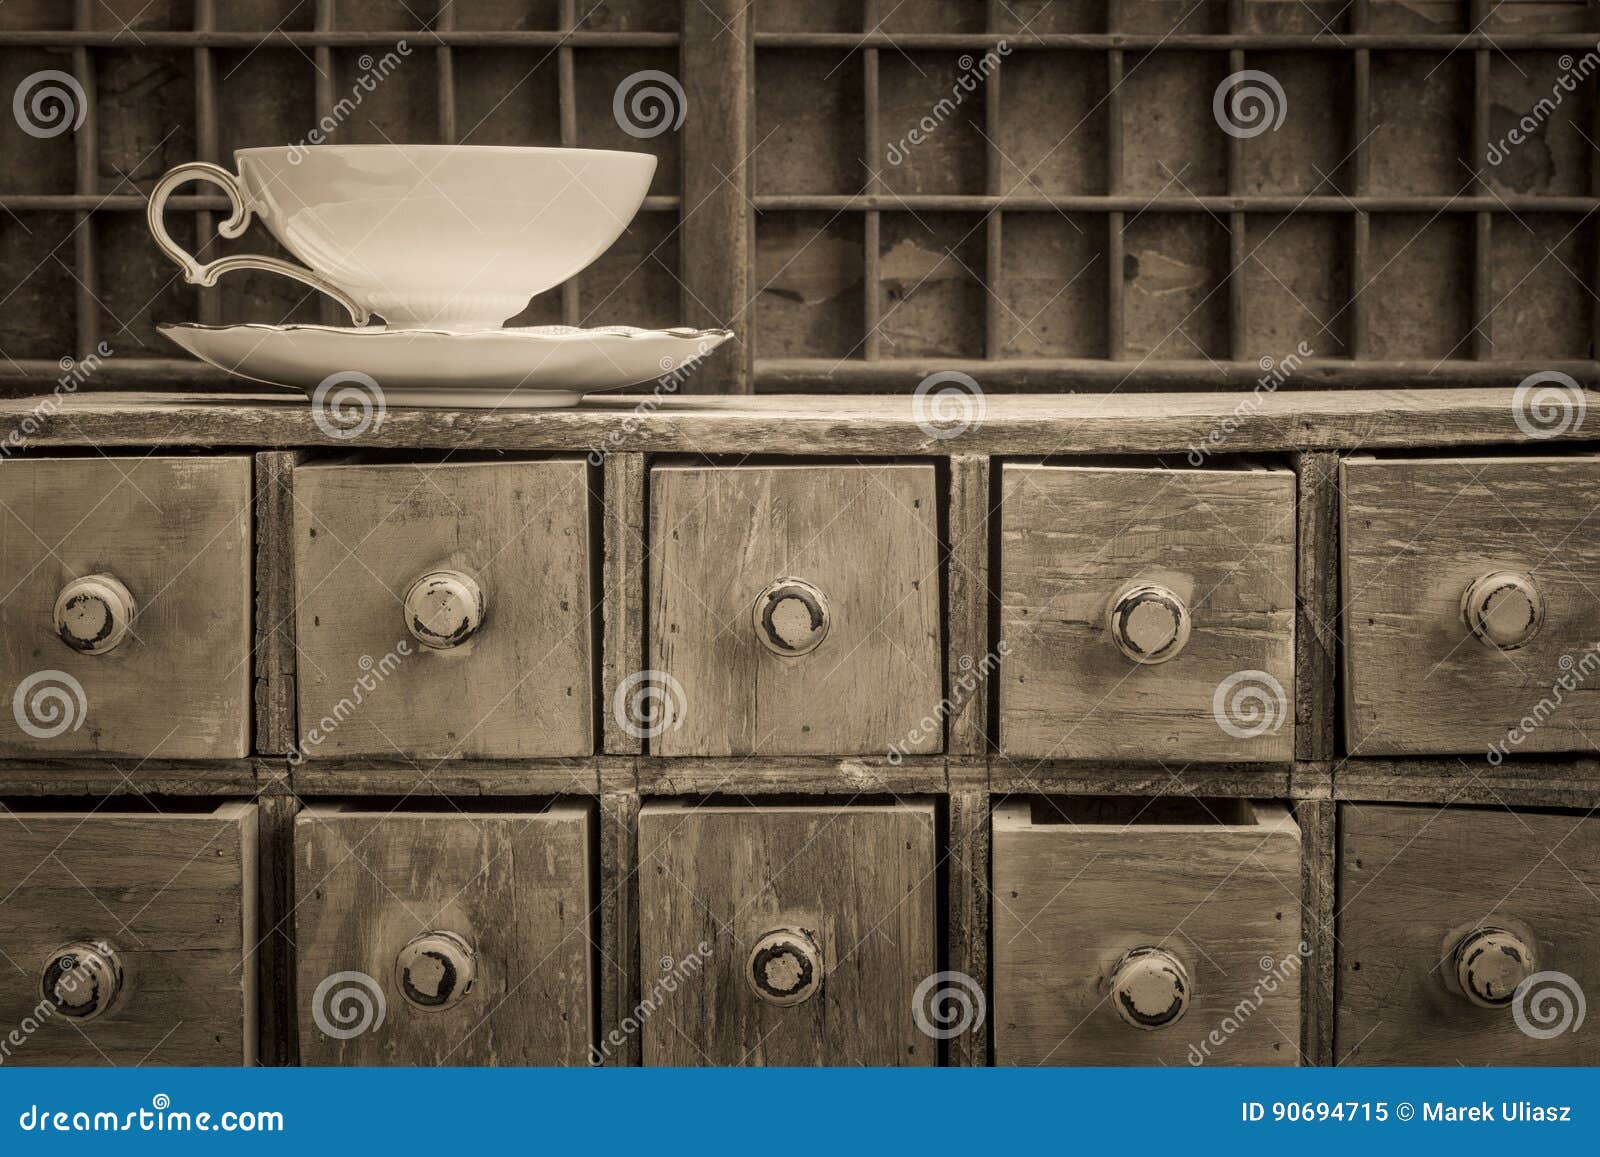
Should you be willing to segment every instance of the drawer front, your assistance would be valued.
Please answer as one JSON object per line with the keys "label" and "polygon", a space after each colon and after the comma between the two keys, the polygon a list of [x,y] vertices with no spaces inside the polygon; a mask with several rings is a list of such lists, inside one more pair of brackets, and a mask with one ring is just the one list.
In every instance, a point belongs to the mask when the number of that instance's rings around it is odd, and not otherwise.
{"label": "drawer front", "polygon": [[585,464],[577,458],[526,462],[311,466],[295,471],[295,509],[300,748],[304,757],[363,756],[385,758],[576,756],[593,751],[589,498]]}
{"label": "drawer front", "polygon": [[1295,481],[1288,471],[1112,469],[1007,464],[1004,468],[1001,577],[1003,657],[1000,685],[1000,743],[1009,754],[1032,757],[1153,760],[1284,761],[1293,758]]}
{"label": "drawer front", "polygon": [[651,666],[667,675],[677,711],[650,739],[653,752],[664,755],[830,755],[939,752],[943,745],[939,729],[922,724],[941,699],[939,550],[934,469],[924,465],[833,465],[718,468],[662,466],[651,472]]}
{"label": "drawer front", "polygon": [[1600,1039],[1579,1013],[1600,982],[1600,824],[1579,815],[1347,803],[1340,817],[1336,1055],[1343,1064],[1595,1065],[1600,1062]]}
{"label": "drawer front", "polygon": [[255,807],[236,801],[205,814],[41,813],[0,809],[0,878],[7,894],[0,908],[0,945],[8,962],[0,972],[0,1023],[16,1032],[0,1040],[5,1065],[249,1065],[257,1061],[257,830]]}
{"label": "drawer front", "polygon": [[1445,460],[1349,460],[1343,467],[1343,582],[1346,607],[1345,734],[1351,752],[1362,755],[1448,753],[1485,754],[1496,762],[1510,754],[1593,749],[1600,718],[1600,543],[1585,496],[1600,490],[1600,457]]}
{"label": "drawer front", "polygon": [[528,814],[363,812],[311,806],[295,821],[300,1061],[307,1065],[546,1065],[587,1063],[591,1054],[590,817],[588,806],[569,802]]}
{"label": "drawer front", "polygon": [[1203,805],[1225,822],[1193,823],[1199,804],[1183,800],[1171,821],[1146,800],[1117,800],[1110,815],[1091,815],[1082,810],[1095,801],[1012,802],[996,809],[993,822],[995,1062],[1006,1065],[1295,1065],[1299,1060],[1300,986],[1304,962],[1300,931],[1300,840],[1298,828],[1282,806],[1215,801]]}
{"label": "drawer front", "polygon": [[652,801],[639,816],[643,1003],[654,1011],[640,1019],[646,1065],[920,1065],[937,1063],[938,1042],[918,1029],[913,1004],[919,985],[936,972],[934,815],[931,803],[884,806],[711,807]]}
{"label": "drawer front", "polygon": [[126,755],[155,759],[241,757],[247,754],[252,682],[251,613],[251,460],[246,457],[194,458],[12,459],[0,471],[0,669],[0,689],[10,710],[0,711],[0,755]]}

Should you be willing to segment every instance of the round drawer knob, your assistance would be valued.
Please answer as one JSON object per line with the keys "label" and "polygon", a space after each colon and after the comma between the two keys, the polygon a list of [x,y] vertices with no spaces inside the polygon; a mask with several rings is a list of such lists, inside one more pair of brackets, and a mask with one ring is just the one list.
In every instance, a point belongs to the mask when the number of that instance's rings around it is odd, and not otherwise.
{"label": "round drawer knob", "polygon": [[1456,974],[1461,993],[1473,1004],[1487,1008],[1503,1008],[1511,1003],[1518,986],[1536,971],[1532,950],[1517,934],[1498,928],[1480,928],[1462,938],[1455,951]]}
{"label": "round drawer knob", "polygon": [[1112,1001],[1118,1014],[1127,1024],[1146,1030],[1155,1030],[1175,1023],[1185,1014],[1189,1000],[1189,980],[1184,965],[1173,955],[1159,948],[1141,947],[1128,952],[1116,966],[1111,979]]}
{"label": "round drawer knob", "polygon": [[116,948],[104,942],[77,941],[62,946],[50,954],[41,976],[41,995],[61,1015],[81,1021],[93,1020],[111,1011],[125,987],[125,972]]}
{"label": "round drawer knob", "polygon": [[476,976],[476,954],[466,940],[454,933],[446,931],[432,931],[415,937],[397,953],[395,965],[395,983],[402,994],[413,1007],[430,1011],[448,1009],[460,1003],[471,992]]}
{"label": "round drawer knob", "polygon": [[799,928],[781,928],[764,934],[756,943],[749,956],[747,978],[753,991],[762,1001],[785,1007],[804,1003],[819,991],[822,984],[822,955],[812,936]]}
{"label": "round drawer knob", "polygon": [[406,624],[411,634],[425,646],[435,649],[449,649],[466,641],[481,627],[486,610],[484,594],[474,578],[460,571],[440,570],[423,575],[413,583],[405,598]]}
{"label": "round drawer knob", "polygon": [[1495,572],[1478,577],[1465,591],[1462,602],[1462,612],[1469,629],[1481,643],[1504,650],[1518,649],[1533,639],[1541,627],[1544,615],[1544,600],[1530,576],[1510,572]]}
{"label": "round drawer knob", "polygon": [[1126,589],[1114,601],[1110,610],[1109,629],[1114,642],[1125,656],[1139,664],[1159,664],[1175,658],[1187,644],[1190,634],[1190,612],[1181,598],[1168,588],[1154,584],[1139,584]]}
{"label": "round drawer knob", "polygon": [[762,645],[775,654],[791,657],[811,653],[822,643],[829,631],[830,617],[826,600],[819,588],[802,580],[784,577],[769,585],[757,598],[754,609],[754,623],[757,636]]}
{"label": "round drawer knob", "polygon": [[55,603],[53,615],[57,636],[69,647],[85,654],[103,654],[113,649],[127,637],[136,611],[136,603],[128,588],[119,580],[108,574],[95,574],[72,580],[63,587]]}

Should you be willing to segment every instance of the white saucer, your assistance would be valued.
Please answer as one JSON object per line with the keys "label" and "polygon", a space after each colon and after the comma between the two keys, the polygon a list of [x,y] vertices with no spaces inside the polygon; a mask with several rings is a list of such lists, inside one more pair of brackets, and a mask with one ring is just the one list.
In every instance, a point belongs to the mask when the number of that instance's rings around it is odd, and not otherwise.
{"label": "white saucer", "polygon": [[584,393],[625,387],[664,377],[685,377],[689,366],[733,335],[727,330],[648,330],[622,326],[587,329],[553,326],[458,332],[247,323],[227,326],[161,324],[158,330],[191,354],[227,372],[258,381],[301,388],[310,393],[334,375],[347,381],[361,374],[374,380],[387,404],[451,408],[513,407],[542,408],[575,405]]}

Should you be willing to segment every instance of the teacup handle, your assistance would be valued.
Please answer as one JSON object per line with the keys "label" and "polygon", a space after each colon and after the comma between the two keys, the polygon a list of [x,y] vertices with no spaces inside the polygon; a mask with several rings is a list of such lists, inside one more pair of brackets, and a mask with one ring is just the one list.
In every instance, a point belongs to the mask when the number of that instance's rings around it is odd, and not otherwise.
{"label": "teacup handle", "polygon": [[222,274],[241,269],[257,269],[277,273],[303,283],[332,298],[348,311],[356,325],[366,325],[372,315],[329,281],[312,271],[276,258],[258,255],[230,255],[203,265],[175,242],[164,227],[163,216],[166,201],[175,189],[191,180],[207,181],[223,188],[232,203],[232,213],[217,228],[221,236],[232,239],[242,235],[251,220],[252,210],[237,177],[222,167],[208,162],[191,162],[176,166],[165,174],[153,190],[147,208],[147,223],[154,240],[163,253],[182,269],[186,283],[213,287]]}

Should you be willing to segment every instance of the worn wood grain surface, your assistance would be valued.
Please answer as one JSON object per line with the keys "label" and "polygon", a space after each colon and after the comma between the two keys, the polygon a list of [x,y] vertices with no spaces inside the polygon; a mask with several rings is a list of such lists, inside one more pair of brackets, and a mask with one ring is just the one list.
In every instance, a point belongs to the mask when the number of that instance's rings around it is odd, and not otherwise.
{"label": "worn wood grain surface", "polygon": [[[0,811],[0,876],[7,896],[0,906],[0,943],[6,963],[0,970],[0,1016],[14,1028],[27,1020],[41,1026],[7,1056],[8,1065],[248,1065],[257,1061],[256,972],[258,850],[255,808],[235,801],[181,812],[128,811],[106,807],[88,815],[10,807]],[[40,1016],[41,968],[58,947],[79,940],[108,942],[122,959],[128,977],[117,1001],[101,1017],[82,1023],[59,1013]]]}
{"label": "worn wood grain surface", "polygon": [[[249,456],[228,457],[28,458],[6,463],[0,483],[0,680],[10,693],[32,677],[22,710],[0,713],[0,751],[8,755],[119,755],[164,759],[242,757],[249,753],[252,688],[252,465]],[[73,579],[109,572],[126,586],[137,604],[128,637],[101,655],[74,651],[56,637],[52,613],[59,591]],[[54,704],[38,696],[62,695]]]}
{"label": "worn wood grain surface", "polygon": [[[1301,873],[1299,831],[1280,805],[1205,806],[1203,801],[1175,801],[1178,817],[1126,800],[1100,818],[1068,801],[997,806],[994,821],[994,1037],[996,1064],[1296,1064],[1300,1049]],[[1189,1007],[1180,1020],[1147,1032],[1122,1022],[1109,1001],[1108,978],[1127,951],[1146,946],[1162,948],[1182,961],[1191,981]]]}
{"label": "worn wood grain surface", "polygon": [[645,456],[637,453],[608,454],[603,461],[602,519],[603,549],[601,607],[604,625],[602,643],[603,669],[600,704],[604,750],[610,754],[630,754],[642,751],[642,740],[623,727],[627,712],[619,715],[616,704],[619,689],[626,700],[625,682],[631,675],[644,669],[644,610],[646,599],[646,525]]}
{"label": "worn wood grain surface", "polygon": [[[592,898],[589,806],[563,802],[542,813],[468,812],[448,807],[429,815],[387,810],[366,812],[314,804],[297,815],[295,872],[300,1054],[304,1064],[587,1064],[593,1026],[589,915]],[[409,1004],[395,982],[395,956],[413,937],[442,929],[465,939],[476,954],[477,981],[460,1003],[445,1009],[420,1009]],[[361,979],[327,980],[347,971],[365,973],[368,999],[384,1001],[383,1022],[342,1040],[327,1033],[324,1024],[346,1031],[355,1024],[339,1018],[338,994]]]}
{"label": "worn wood grain surface", "polygon": [[[658,976],[691,957],[700,962],[643,1024],[644,1062],[651,1065],[934,1064],[938,1059],[937,1042],[917,1028],[912,997],[919,983],[936,971],[934,809],[929,803],[876,806],[714,807],[666,801],[647,803],[639,815],[642,983],[648,992]],[[784,1008],[762,1002],[746,981],[752,947],[770,929],[797,926],[812,935],[823,955],[821,991],[804,1003]]]}
{"label": "worn wood grain surface", "polygon": [[[1498,763],[1509,755],[1591,750],[1600,725],[1600,608],[1600,539],[1593,531],[1591,503],[1574,496],[1592,494],[1600,483],[1600,457],[1508,457],[1492,459],[1351,459],[1344,464],[1342,537],[1345,658],[1345,739],[1351,754],[1378,755],[1462,752]],[[1499,650],[1476,641],[1462,617],[1462,595],[1475,578],[1500,570],[1528,575],[1544,599],[1544,623],[1531,642],[1515,650]]]}
{"label": "worn wood grain surface", "polygon": [[[571,453],[575,446],[606,445],[610,452],[777,453],[829,455],[974,454],[1044,455],[1187,452],[1226,422],[1228,452],[1513,444],[1533,441],[1517,425],[1512,398],[1517,376],[1489,364],[1482,388],[1325,390],[1263,392],[1242,408],[1238,395],[1206,389],[1159,395],[1125,392],[1102,396],[1060,393],[988,396],[983,420],[953,439],[923,429],[907,397],[830,397],[777,395],[748,398],[667,398],[642,422],[629,398],[593,396],[572,410],[483,411],[395,410],[347,447],[506,449]],[[262,449],[326,445],[303,396],[280,393],[84,393],[60,398],[58,410],[41,411],[41,398],[0,398],[0,430],[26,429],[32,446],[243,446]],[[934,362],[902,371],[911,385],[930,372],[961,367]],[[1045,388],[1062,391],[1078,386],[1069,372],[1054,369]],[[1552,432],[1542,446],[1585,438],[1582,427]],[[1580,380],[1600,381],[1589,363],[1563,367]],[[1182,378],[1192,386],[1204,380],[1199,365]]]}
{"label": "worn wood grain surface", "polygon": [[[664,464],[651,471],[651,542],[650,665],[677,682],[666,690],[682,698],[672,724],[649,740],[652,752],[663,755],[774,755],[923,754],[941,751],[940,567],[935,477],[932,465],[881,465],[708,467]],[[759,643],[753,618],[757,597],[769,584],[784,578],[802,579],[820,589],[830,617],[829,631],[817,650],[801,655],[777,655]]]}
{"label": "worn wood grain surface", "polygon": [[[1455,970],[1453,951],[1460,938],[1483,926],[1512,929],[1532,947],[1535,969],[1561,972],[1571,979],[1567,997],[1592,989],[1600,966],[1600,826],[1581,815],[1375,804],[1344,804],[1340,821],[1338,938],[1339,960],[1336,1053],[1340,1064],[1391,1064],[1594,1065],[1600,1058],[1600,1038],[1584,1031],[1567,1031],[1543,1038],[1520,1031],[1511,1008],[1477,1008],[1452,989]],[[1528,1015],[1538,1014],[1543,997],[1529,993]],[[1540,1030],[1551,1027],[1541,1019],[1528,1021]]]}
{"label": "worn wood grain surface", "polygon": [[[308,759],[347,755],[426,759],[588,755],[593,749],[590,520],[584,462],[571,458],[542,461],[304,466],[295,475],[295,522],[301,750]],[[440,568],[465,571],[479,582],[488,606],[481,629],[455,648],[433,651],[412,638],[402,611],[407,590],[416,579]]]}
{"label": "worn wood grain surface", "polygon": [[[1006,650],[1000,677],[1000,747],[1011,756],[1155,760],[1284,761],[1293,757],[1295,479],[1287,471],[1157,470],[1009,464],[1004,468],[1001,525],[1001,631]],[[1111,642],[1107,613],[1121,592],[1136,583],[1156,583],[1170,590],[1188,607],[1194,624],[1187,645],[1166,663],[1137,665]]]}
{"label": "worn wood grain surface", "polygon": [[296,664],[293,553],[293,472],[300,455],[294,452],[266,452],[255,455],[255,613],[254,617],[255,711],[254,749],[261,754],[286,754],[296,740],[295,695]]}

